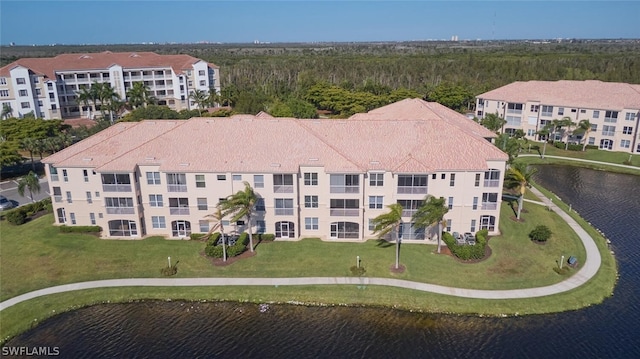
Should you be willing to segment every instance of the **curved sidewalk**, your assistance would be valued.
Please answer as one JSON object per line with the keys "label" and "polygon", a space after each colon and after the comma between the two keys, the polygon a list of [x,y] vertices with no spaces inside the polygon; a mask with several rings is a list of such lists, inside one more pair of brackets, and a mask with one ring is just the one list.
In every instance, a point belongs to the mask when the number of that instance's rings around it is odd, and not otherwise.
{"label": "curved sidewalk", "polygon": [[601,264],[601,257],[595,242],[583,228],[578,225],[576,221],[558,207],[535,188],[531,188],[532,192],[541,199],[543,203],[561,216],[578,235],[582,241],[586,251],[587,258],[579,271],[569,278],[559,283],[543,287],[509,290],[482,290],[448,287],[444,286],[390,278],[348,277],[310,277],[288,278],[151,278],[117,279],[83,282],[61,285],[34,291],[17,296],[0,303],[0,311],[27,300],[51,294],[87,289],[121,287],[171,287],[226,286],[285,286],[308,285],[375,285],[396,287],[460,297],[482,299],[508,299],[540,297],[560,293],[574,289],[584,284],[596,274]]}

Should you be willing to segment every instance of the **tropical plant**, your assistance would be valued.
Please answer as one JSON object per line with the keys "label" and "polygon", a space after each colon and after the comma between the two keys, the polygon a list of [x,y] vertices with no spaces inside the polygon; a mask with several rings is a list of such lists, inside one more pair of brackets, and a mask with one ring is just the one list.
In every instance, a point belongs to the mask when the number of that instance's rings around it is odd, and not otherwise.
{"label": "tropical plant", "polygon": [[565,117],[561,120],[563,121],[566,128],[567,139],[565,145],[565,150],[568,150],[569,142],[569,137],[573,135],[573,133],[572,128],[576,126],[576,123],[572,121],[570,117]]}
{"label": "tropical plant", "polygon": [[209,95],[205,91],[198,89],[195,90],[189,94],[189,98],[195,103],[198,108],[200,112],[201,115],[203,110],[207,104],[209,99]]}
{"label": "tropical plant", "polygon": [[444,217],[449,210],[443,197],[437,198],[428,194],[423,203],[414,214],[412,218],[413,226],[416,228],[428,228],[434,224],[438,224],[438,239],[437,252],[440,253],[443,228]]}
{"label": "tropical plant", "polygon": [[399,259],[400,241],[399,230],[402,223],[402,216],[403,208],[401,204],[394,204],[388,205],[389,211],[378,216],[373,219],[372,222],[374,229],[373,233],[377,235],[377,237],[381,239],[390,233],[395,233],[396,235],[395,241],[396,245],[395,262],[395,268],[399,269]]}
{"label": "tropical plant", "polygon": [[214,107],[218,106],[221,101],[221,96],[217,91],[215,88],[210,88],[208,94],[207,101],[206,101],[208,106],[213,107]]}
{"label": "tropical plant", "polygon": [[135,109],[139,107],[145,107],[156,102],[155,98],[152,97],[148,87],[142,82],[134,82],[131,87],[126,93],[128,105]]}
{"label": "tropical plant", "polygon": [[505,187],[509,189],[515,190],[520,193],[518,203],[517,220],[520,220],[521,211],[523,206],[523,201],[526,188],[531,187],[531,182],[533,175],[538,171],[534,168],[528,167],[526,163],[520,162],[513,162],[505,174]]}
{"label": "tropical plant", "polygon": [[544,139],[543,149],[541,157],[544,159],[544,157],[546,152],[546,148],[548,141],[550,133],[551,134],[553,127],[554,126],[552,122],[547,122],[543,128],[542,128],[535,133],[539,136],[540,136],[539,139],[545,138]]}
{"label": "tropical plant", "polygon": [[24,150],[28,151],[29,153],[33,172],[34,170],[35,172],[35,164],[33,154],[38,151],[38,141],[32,138],[25,138],[20,140],[20,147]]}
{"label": "tropical plant", "polygon": [[250,251],[254,252],[252,232],[252,223],[251,221],[253,212],[258,199],[258,197],[249,183],[245,181],[244,183],[245,187],[244,190],[239,191],[221,201],[219,205],[224,214],[232,215],[231,220],[235,222],[246,217],[249,236]]}
{"label": "tropical plant", "polygon": [[582,151],[586,151],[587,141],[587,137],[588,135],[591,131],[591,125],[590,120],[586,119],[579,121],[578,126],[574,132],[575,133],[577,133],[582,134],[583,146]]}
{"label": "tropical plant", "polygon": [[506,124],[506,120],[501,117],[496,113],[489,113],[485,115],[485,116],[481,121],[480,123],[486,128],[493,132],[497,132],[498,131]]}
{"label": "tropical plant", "polygon": [[223,222],[224,214],[219,203],[216,207],[215,212],[205,217],[210,218],[213,224],[204,238],[209,238],[215,231],[219,231],[222,241],[223,261],[227,261],[226,246],[226,241]]}
{"label": "tropical plant", "polygon": [[532,240],[539,242],[545,242],[551,237],[552,233],[552,232],[547,226],[543,225],[537,225],[529,234],[529,238]]}
{"label": "tropical plant", "polygon": [[97,95],[96,91],[92,91],[90,88],[82,87],[76,94],[78,103],[81,105],[81,115],[83,112],[85,107],[88,108],[89,112],[88,118],[94,117],[90,114],[95,112],[95,104],[97,99]]}
{"label": "tropical plant", "polygon": [[33,196],[33,192],[39,193],[41,189],[38,176],[31,170],[27,175],[23,177],[18,180],[18,191],[19,195],[24,197],[25,189],[28,189],[32,202],[36,202]]}

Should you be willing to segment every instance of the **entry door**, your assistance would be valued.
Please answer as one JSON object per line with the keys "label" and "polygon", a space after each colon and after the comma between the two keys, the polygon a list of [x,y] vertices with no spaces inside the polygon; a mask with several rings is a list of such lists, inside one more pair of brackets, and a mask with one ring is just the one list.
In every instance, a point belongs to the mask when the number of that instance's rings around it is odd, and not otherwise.
{"label": "entry door", "polygon": [[176,226],[178,237],[185,237],[187,236],[186,225],[184,221],[177,221]]}
{"label": "entry door", "polygon": [[600,149],[607,149],[612,150],[613,140],[605,139],[603,139],[601,140]]}
{"label": "entry door", "polygon": [[288,222],[282,222],[280,223],[281,229],[281,237],[284,238],[290,238],[290,223]]}

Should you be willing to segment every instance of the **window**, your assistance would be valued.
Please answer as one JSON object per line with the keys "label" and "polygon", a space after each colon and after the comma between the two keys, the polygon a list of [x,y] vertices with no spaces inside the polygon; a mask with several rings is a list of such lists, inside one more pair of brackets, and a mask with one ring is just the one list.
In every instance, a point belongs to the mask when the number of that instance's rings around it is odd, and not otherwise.
{"label": "window", "polygon": [[62,198],[61,191],[60,187],[53,187],[53,191],[54,199],[55,202],[62,202]]}
{"label": "window", "polygon": [[472,220],[471,221],[470,232],[473,233],[475,233],[476,229],[476,220],[474,219]]}
{"label": "window", "polygon": [[564,109],[565,108],[562,107],[558,108],[558,115],[564,115]]}
{"label": "window", "polygon": [[0,85],[6,85],[7,83],[7,82],[5,77],[0,77]]}
{"label": "window", "polygon": [[132,190],[129,174],[101,174],[102,181],[103,185],[103,191],[108,192],[131,192]]}
{"label": "window", "polygon": [[330,193],[359,193],[359,175],[343,174],[331,174],[330,177]]}
{"label": "window", "polygon": [[209,222],[206,220],[200,220],[199,223],[199,229],[200,233],[207,233],[209,230]]}
{"label": "window", "polygon": [[88,182],[89,181],[88,172],[85,168],[83,171],[84,182]]}
{"label": "window", "polygon": [[197,198],[197,202],[198,210],[208,210],[207,198]]}
{"label": "window", "polygon": [[521,117],[517,116],[511,116],[507,115],[505,119],[506,119],[506,124],[507,126],[516,127],[520,127],[522,122],[521,119]]}
{"label": "window", "polygon": [[186,215],[190,214],[189,207],[189,203],[188,198],[169,198],[169,202],[170,214],[173,215]]}
{"label": "window", "polygon": [[588,142],[589,145],[594,145],[595,143],[595,138],[593,137],[589,137]]}
{"label": "window", "polygon": [[43,104],[42,100],[38,100],[37,103],[40,108],[41,106],[42,108]]}
{"label": "window", "polygon": [[292,222],[276,222],[275,227],[275,234],[276,238],[291,238],[295,237],[294,223]]}
{"label": "window", "polygon": [[190,80],[188,82],[188,87],[193,87],[193,82],[194,81]]}
{"label": "window", "polygon": [[489,169],[489,171],[485,172],[484,179],[484,187],[498,187],[500,183],[499,184],[500,175],[500,171],[496,169]]}
{"label": "window", "polygon": [[266,232],[266,222],[263,220],[257,220],[256,223],[256,233],[261,234]]}
{"label": "window", "polygon": [[65,209],[63,208],[58,208],[57,211],[58,223],[64,224],[65,222],[66,224],[66,216]]}
{"label": "window", "polygon": [[135,213],[133,201],[133,198],[127,197],[105,197],[104,202],[105,200],[105,205],[107,214],[133,214]]}
{"label": "window", "polygon": [[217,175],[217,180],[221,181],[225,181],[226,179],[226,175]]}
{"label": "window", "polygon": [[397,200],[397,203],[401,205],[403,208],[402,217],[411,217],[416,213],[417,209],[421,207],[425,201],[421,200]]}
{"label": "window", "polygon": [[293,199],[277,199],[276,197],[275,202],[275,215],[293,215]]}
{"label": "window", "polygon": [[384,186],[384,173],[371,173],[369,174],[370,186],[375,186],[380,187]]}
{"label": "window", "polygon": [[73,202],[72,199],[72,195],[70,191],[66,191],[66,195],[67,201],[68,203],[72,203]]}
{"label": "window", "polygon": [[537,113],[539,110],[539,105],[531,105],[530,108],[530,112],[532,112]]}
{"label": "window", "polygon": [[598,125],[596,124],[591,124],[591,131],[595,132],[596,130],[597,132]]}
{"label": "window", "polygon": [[96,225],[95,213],[89,213],[90,220],[90,224],[92,225]]}
{"label": "window", "polygon": [[626,113],[625,116],[625,120],[628,121],[634,121],[636,117],[636,114],[634,113]]}
{"label": "window", "polygon": [[167,188],[168,192],[187,192],[186,174],[182,173],[166,173],[167,181]]}
{"label": "window", "polygon": [[264,176],[262,175],[254,175],[254,188],[264,188]]}
{"label": "window", "polygon": [[397,193],[402,194],[427,194],[427,189],[428,179],[427,175],[398,175],[398,186]]}
{"label": "window", "polygon": [[480,217],[480,229],[486,229],[490,232],[493,232],[495,229],[495,216],[489,216],[485,215]]}
{"label": "window", "polygon": [[620,147],[623,148],[630,148],[630,140],[621,140]]}
{"label": "window", "polygon": [[203,70],[199,70],[198,73],[199,76],[205,76],[205,71]]}
{"label": "window", "polygon": [[436,180],[437,176],[435,173],[433,174],[432,175],[432,180]]}
{"label": "window", "polygon": [[616,123],[617,121],[618,116],[618,112],[616,111],[605,111],[605,115],[604,122],[612,123]]}
{"label": "window", "polygon": [[7,90],[0,90],[0,97],[9,97],[9,91]]}
{"label": "window", "polygon": [[368,230],[373,232],[375,229],[375,224],[374,220],[370,218],[368,221]]}
{"label": "window", "polygon": [[536,130],[534,129],[528,129],[527,131],[527,135],[528,137],[532,137],[535,136],[536,132]]}
{"label": "window", "polygon": [[28,94],[27,90],[21,89],[23,90],[19,90],[19,96],[23,97],[28,96]]}
{"label": "window", "polygon": [[330,216],[358,216],[360,212],[359,207],[359,199],[330,199]]}
{"label": "window", "polygon": [[149,202],[151,207],[163,207],[163,195],[159,194],[150,194],[149,197]]}
{"label": "window", "polygon": [[21,107],[22,109],[26,109],[30,108],[30,103],[28,102],[21,102]]}
{"label": "window", "polygon": [[613,146],[613,140],[607,139],[601,139],[599,148],[602,149],[606,149],[611,150]]}
{"label": "window", "polygon": [[308,230],[318,230],[319,228],[319,222],[318,217],[305,217],[305,229]]}
{"label": "window", "polygon": [[108,222],[110,236],[137,236],[137,226],[135,221],[131,220],[113,220]]}
{"label": "window", "polygon": [[92,195],[90,191],[86,191],[86,200],[88,204],[92,204]]}
{"label": "window", "polygon": [[289,174],[273,174],[273,181],[274,185],[273,188],[274,193],[293,193],[293,175]]}
{"label": "window", "polygon": [[206,175],[195,175],[196,184],[196,188],[204,188],[206,187],[205,176]]}
{"label": "window", "polygon": [[483,193],[481,209],[484,210],[496,210],[497,208],[498,193]]}
{"label": "window", "polygon": [[453,209],[453,207],[454,197],[448,197],[448,209]]}
{"label": "window", "polygon": [[477,210],[478,204],[478,197],[473,197],[473,203],[472,208],[473,210]]}
{"label": "window", "polygon": [[615,134],[615,128],[617,127],[613,126],[603,125],[602,135],[605,136],[614,136]]}
{"label": "window", "polygon": [[152,216],[152,228],[159,229],[167,228],[166,227],[166,221],[164,216]]}
{"label": "window", "polygon": [[317,186],[318,184],[318,174],[316,173],[304,173],[304,185],[307,186]]}
{"label": "window", "polygon": [[572,109],[571,110],[572,113],[576,113],[577,111],[578,110],[574,108]]}
{"label": "window", "polygon": [[447,219],[446,222],[446,230],[447,232],[451,232],[452,221],[451,219]]}
{"label": "window", "polygon": [[16,83],[19,85],[26,84],[25,78],[16,78]]}
{"label": "window", "polygon": [[425,228],[418,228],[414,227],[414,223],[401,223],[398,234],[401,239],[405,240],[425,240]]}
{"label": "window", "polygon": [[206,86],[206,80],[200,80],[199,83],[200,86]]}
{"label": "window", "polygon": [[595,119],[598,119],[599,117],[600,111],[596,110],[593,111],[593,116],[591,116]]}
{"label": "window", "polygon": [[304,202],[305,208],[318,208],[318,196],[314,195],[304,196]]}
{"label": "window", "polygon": [[74,225],[76,224],[76,220],[75,213],[70,213],[71,224]]}
{"label": "window", "polygon": [[553,106],[549,106],[543,105],[542,108],[541,115],[544,116],[553,116]]}
{"label": "window", "polygon": [[446,179],[446,174],[444,173],[441,174],[441,179],[444,180]]}
{"label": "window", "polygon": [[455,185],[455,173],[451,173],[450,178],[450,187],[456,186]]}
{"label": "window", "polygon": [[233,174],[232,176],[232,180],[235,181],[242,181],[242,175],[238,174]]}
{"label": "window", "polygon": [[623,129],[623,134],[628,134],[628,135],[632,134],[633,130],[633,127],[629,126],[624,126]]}
{"label": "window", "polygon": [[352,222],[333,222],[330,226],[330,238],[352,238],[356,239],[359,238],[359,224]]}
{"label": "window", "polygon": [[521,114],[524,106],[520,103],[508,103],[507,109],[507,113],[517,114]]}
{"label": "window", "polygon": [[476,173],[475,176],[475,180],[474,185],[475,187],[479,187],[480,185],[480,181],[481,175],[480,173]]}
{"label": "window", "polygon": [[369,208],[372,209],[382,209],[383,207],[383,196],[369,196]]}

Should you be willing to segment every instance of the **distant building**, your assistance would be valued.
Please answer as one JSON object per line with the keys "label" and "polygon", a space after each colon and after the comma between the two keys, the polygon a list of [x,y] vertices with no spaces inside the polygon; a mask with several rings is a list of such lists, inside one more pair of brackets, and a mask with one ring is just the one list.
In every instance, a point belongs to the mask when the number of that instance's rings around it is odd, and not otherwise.
{"label": "distant building", "polygon": [[482,119],[488,114],[496,113],[507,121],[503,132],[512,133],[519,129],[523,130],[527,138],[535,140],[543,140],[536,133],[552,120],[568,117],[575,123],[585,119],[591,122],[591,130],[584,140],[581,134],[562,139],[557,135],[556,140],[568,140],[572,142],[579,142],[586,140],[588,144],[597,146],[601,149],[636,153],[640,153],[640,140],[638,128],[640,124],[640,85],[589,80],[585,81],[538,81],[516,82],[476,96],[476,116]]}
{"label": "distant building", "polygon": [[138,238],[154,235],[177,239],[210,229],[209,217],[220,200],[244,188],[243,182],[248,182],[259,196],[252,223],[239,222],[225,224],[231,230],[244,231],[250,226],[255,233],[274,233],[278,239],[312,237],[328,240],[363,240],[373,237],[372,219],[388,210],[387,205],[400,203],[404,209],[401,233],[403,240],[434,243],[438,229],[418,230],[411,225],[411,217],[427,195],[445,198],[450,211],[445,216],[445,231],[474,232],[484,228],[494,235],[499,233],[500,203],[507,156],[490,142],[496,135],[470,119],[439,104],[416,99],[408,99],[365,113],[356,114],[347,120],[274,118],[267,114],[233,116],[229,118],[195,118],[185,121],[157,120],[117,124],[44,159],[57,224],[102,226],[104,238]]}
{"label": "distant building", "polygon": [[51,58],[23,58],[0,68],[0,104],[9,104],[13,110],[13,116],[20,117],[32,112],[37,117],[48,119],[60,119],[89,116],[89,108],[77,102],[77,93],[83,88],[89,88],[93,82],[108,83],[125,101],[127,90],[131,88],[135,82],[143,82],[161,105],[166,105],[175,110],[190,109],[195,106],[189,99],[189,94],[197,89],[208,92],[210,88],[220,92],[220,78],[218,66],[187,55],[160,55],[150,52],[137,52],[115,53],[107,51],[99,53],[64,54]]}

